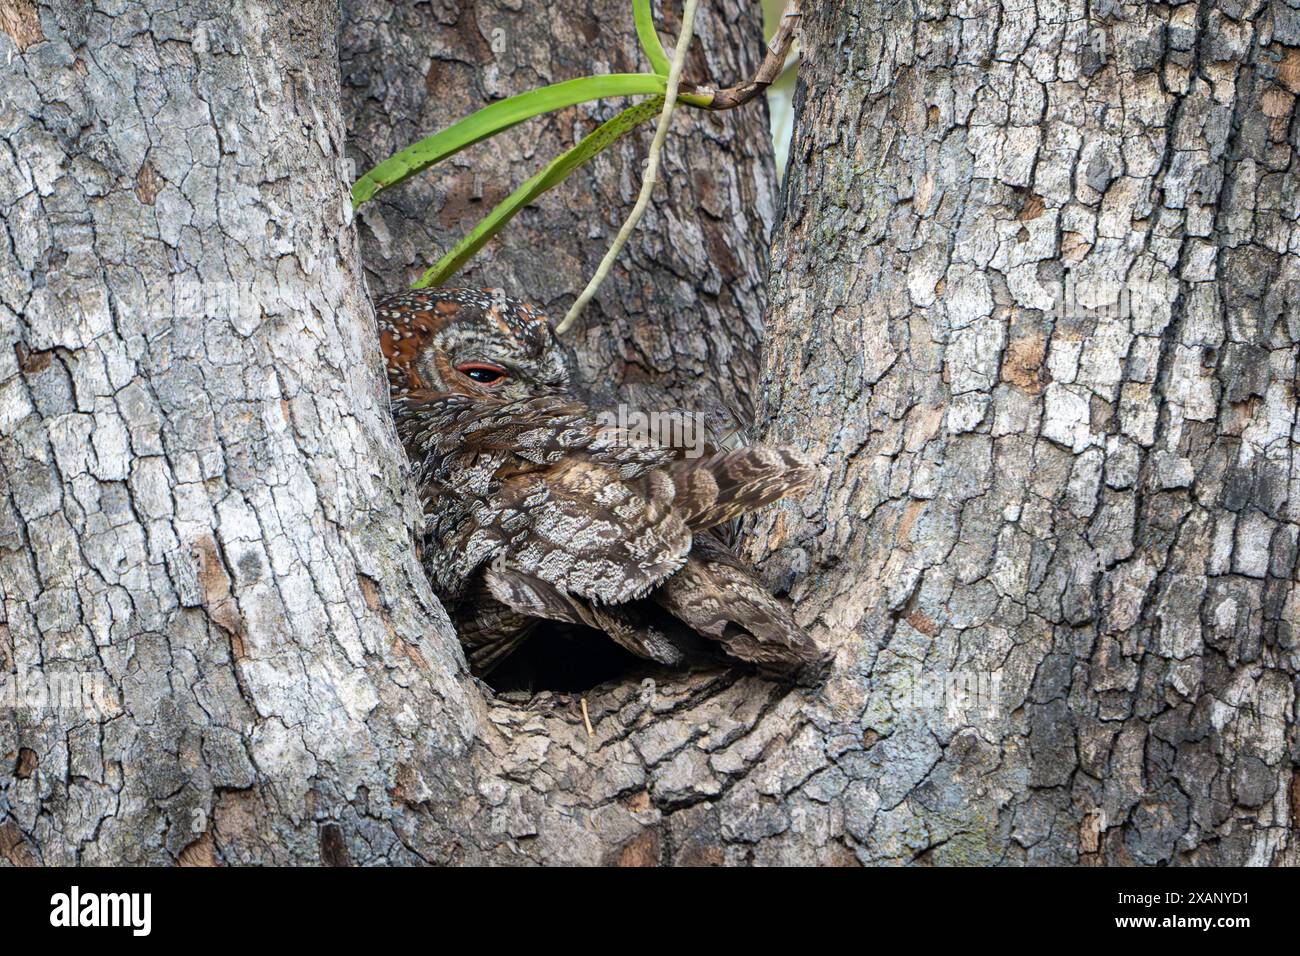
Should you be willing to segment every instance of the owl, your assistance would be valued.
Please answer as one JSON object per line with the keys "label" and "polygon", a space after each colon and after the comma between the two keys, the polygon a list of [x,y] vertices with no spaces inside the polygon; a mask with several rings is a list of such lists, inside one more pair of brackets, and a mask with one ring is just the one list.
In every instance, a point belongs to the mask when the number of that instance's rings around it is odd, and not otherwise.
{"label": "owl", "polygon": [[716,531],[739,516],[806,487],[814,475],[808,463],[790,451],[757,445],[728,451],[708,447],[695,457],[614,422],[582,403],[571,389],[566,361],[546,315],[496,290],[441,290],[401,292],[376,303],[396,431],[408,456],[425,514],[421,559],[435,592],[453,617],[473,673],[484,677],[546,620],[594,627],[635,655],[667,665],[683,665],[704,643],[768,672],[794,674],[827,658],[778,600],[764,589]]}

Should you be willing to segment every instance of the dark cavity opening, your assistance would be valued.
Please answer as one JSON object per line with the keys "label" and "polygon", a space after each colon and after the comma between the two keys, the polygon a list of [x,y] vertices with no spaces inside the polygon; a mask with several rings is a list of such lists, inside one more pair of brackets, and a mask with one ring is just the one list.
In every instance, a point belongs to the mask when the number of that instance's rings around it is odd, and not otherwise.
{"label": "dark cavity opening", "polygon": [[631,679],[639,680],[649,674],[662,673],[664,669],[625,650],[605,634],[591,629],[547,621],[539,624],[536,631],[514,652],[482,679],[497,694],[575,693],[586,691],[601,684]]}

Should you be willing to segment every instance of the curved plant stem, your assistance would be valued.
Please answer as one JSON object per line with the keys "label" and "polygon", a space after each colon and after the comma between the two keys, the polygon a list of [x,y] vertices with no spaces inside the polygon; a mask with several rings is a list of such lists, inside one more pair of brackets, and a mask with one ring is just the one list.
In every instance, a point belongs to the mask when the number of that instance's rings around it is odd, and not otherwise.
{"label": "curved plant stem", "polygon": [[634,16],[636,28],[641,45],[656,74],[666,76],[670,70],[671,65],[655,28],[650,4],[650,0],[633,0]]}
{"label": "curved plant stem", "polygon": [[693,26],[698,0],[685,0],[681,31],[676,41],[672,63],[668,75],[664,103],[655,136],[651,144],[644,178],[637,201],[594,275],[557,328],[557,333],[562,334],[568,330],[596,292],[645,211],[656,181],[661,153],[676,104],[678,90],[687,52],[693,33]]}
{"label": "curved plant stem", "polygon": [[801,0],[787,0],[778,29],[770,41],[764,60],[754,77],[744,84],[719,90],[701,88],[690,91],[708,99],[702,108],[713,110],[730,110],[749,102],[765,91],[781,74],[787,66],[787,58],[801,18]]}

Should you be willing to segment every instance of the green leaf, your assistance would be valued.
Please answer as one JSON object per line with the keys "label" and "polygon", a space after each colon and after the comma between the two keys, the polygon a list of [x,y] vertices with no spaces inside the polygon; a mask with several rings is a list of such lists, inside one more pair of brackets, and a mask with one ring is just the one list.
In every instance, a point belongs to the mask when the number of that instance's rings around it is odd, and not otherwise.
{"label": "green leaf", "polygon": [[[365,173],[352,187],[352,202],[355,209],[381,191],[402,182],[432,165],[471,145],[535,116],[579,103],[604,97],[663,93],[667,87],[664,77],[654,74],[609,74],[574,79],[513,96],[491,104],[449,127],[418,142],[394,155]],[[679,99],[690,102],[690,97],[685,95]]]}
{"label": "green leaf", "polygon": [[634,17],[638,36],[643,50],[650,62],[655,73],[666,77],[670,70],[671,63],[665,52],[654,24],[650,0],[633,0]]}
{"label": "green leaf", "polygon": [[573,147],[555,159],[539,173],[525,182],[481,220],[460,242],[414,284],[414,288],[442,285],[457,272],[524,207],[561,182],[572,172],[640,124],[656,117],[663,107],[664,96],[657,96],[623,111],[594,130]]}

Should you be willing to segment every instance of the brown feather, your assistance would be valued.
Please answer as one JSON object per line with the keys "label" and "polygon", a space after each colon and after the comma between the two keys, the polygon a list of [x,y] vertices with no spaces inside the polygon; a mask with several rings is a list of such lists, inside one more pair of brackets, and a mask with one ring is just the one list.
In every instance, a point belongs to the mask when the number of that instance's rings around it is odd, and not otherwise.
{"label": "brown feather", "polygon": [[814,471],[807,461],[792,450],[759,445],[719,452],[706,458],[678,461],[670,467],[678,493],[675,506],[689,527],[695,530],[706,529],[740,516],[807,487],[814,477]]}
{"label": "brown feather", "polygon": [[780,602],[763,587],[741,561],[710,534],[699,534],[683,569],[666,581],[652,596],[655,601],[698,632],[717,641],[732,656],[758,665],[765,670],[785,672],[825,662],[826,657]]}

